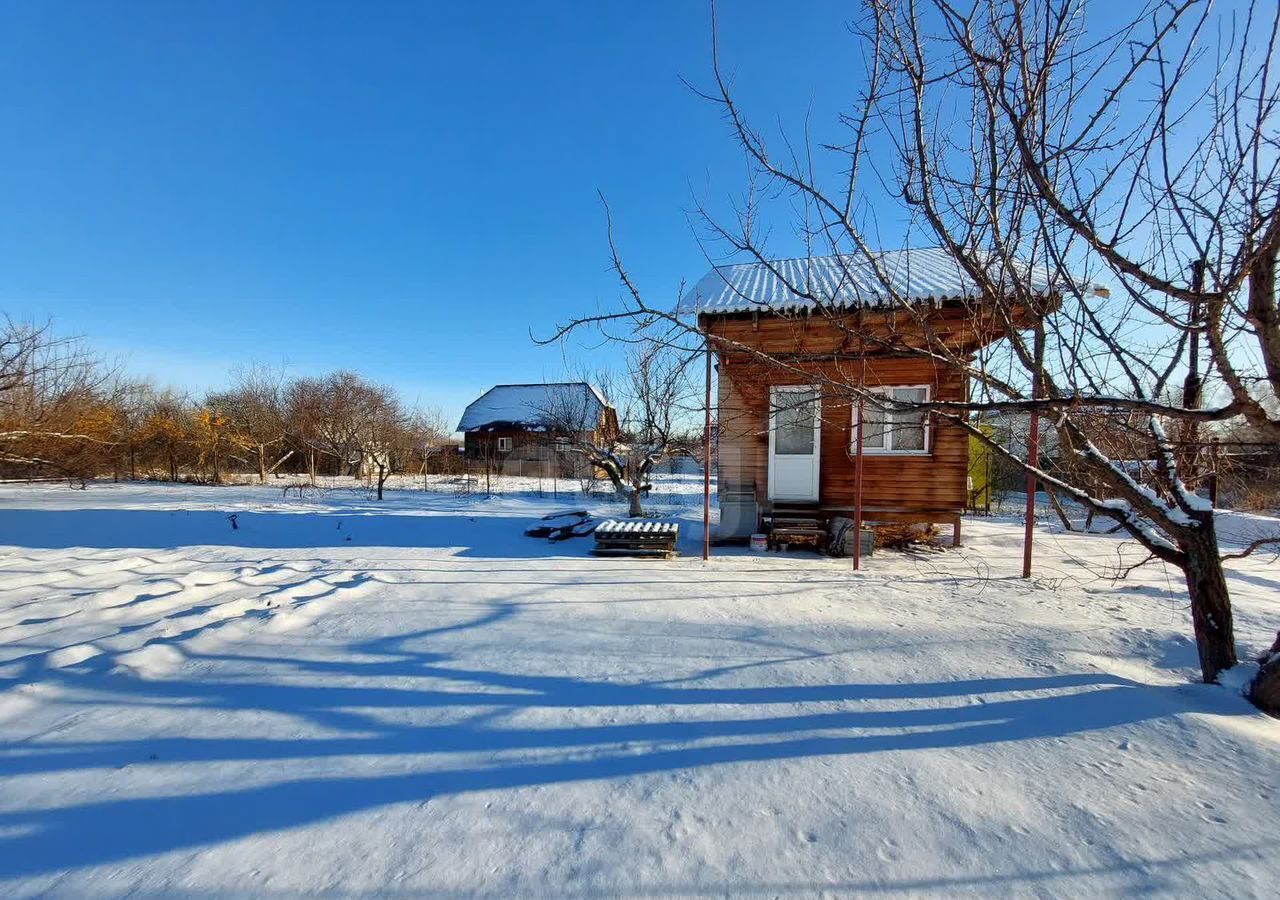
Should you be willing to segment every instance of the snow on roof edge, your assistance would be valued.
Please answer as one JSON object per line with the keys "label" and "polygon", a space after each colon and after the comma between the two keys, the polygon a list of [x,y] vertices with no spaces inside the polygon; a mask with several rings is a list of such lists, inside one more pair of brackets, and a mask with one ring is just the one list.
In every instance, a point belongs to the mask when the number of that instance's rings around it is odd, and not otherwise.
{"label": "snow on roof edge", "polygon": [[[594,422],[608,405],[599,389],[587,382],[559,382],[500,384],[492,386],[465,408],[456,430],[464,432],[499,423],[527,426],[540,426],[550,409],[560,402],[564,389],[582,390],[584,402],[582,413],[584,424],[589,420],[594,428]],[[577,398],[568,394],[569,402],[577,403]]]}

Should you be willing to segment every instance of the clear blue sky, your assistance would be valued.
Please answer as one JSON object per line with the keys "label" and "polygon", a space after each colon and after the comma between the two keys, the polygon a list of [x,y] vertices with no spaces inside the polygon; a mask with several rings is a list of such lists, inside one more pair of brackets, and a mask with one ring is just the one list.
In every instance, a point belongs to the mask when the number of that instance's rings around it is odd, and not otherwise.
{"label": "clear blue sky", "polygon": [[[453,415],[492,383],[559,377],[564,365],[560,350],[533,346],[528,332],[545,333],[558,319],[616,300],[597,189],[608,195],[628,265],[651,297],[674,301],[679,281],[697,279],[707,267],[686,221],[692,188],[718,196],[741,185],[742,161],[716,111],[681,84],[680,75],[705,86],[709,77],[709,10],[703,2],[501,4],[214,2],[38,2],[4,3],[0,25],[0,308],[14,317],[54,318],[61,331],[78,333],[137,373],[198,391],[220,382],[235,363],[287,363],[298,374],[351,367]],[[721,43],[742,98],[773,123],[801,126],[807,107],[822,124],[857,85],[856,43],[844,32],[847,4],[721,3]]]}

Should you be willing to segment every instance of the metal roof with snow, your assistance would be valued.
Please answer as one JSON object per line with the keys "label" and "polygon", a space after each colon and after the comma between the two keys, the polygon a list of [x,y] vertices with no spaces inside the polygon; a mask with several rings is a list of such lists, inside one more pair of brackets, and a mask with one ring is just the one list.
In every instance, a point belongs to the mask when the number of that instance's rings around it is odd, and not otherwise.
{"label": "metal roof with snow", "polygon": [[595,428],[607,404],[596,387],[584,382],[566,383],[520,384],[497,385],[467,406],[456,430],[462,432],[501,424],[536,428],[545,426],[549,418],[559,420],[570,418],[581,423],[578,430],[589,430]]}
{"label": "metal roof with snow", "polygon": [[[677,308],[678,314],[755,312],[792,312],[818,308],[839,309],[888,307],[898,302],[935,302],[980,296],[980,289],[948,251],[937,247],[876,252],[875,256],[884,275],[882,280],[867,257],[851,255],[812,257],[716,266],[684,294]],[[1054,287],[1049,271],[1042,268],[1023,266],[1031,290],[1037,294],[1048,294]]]}

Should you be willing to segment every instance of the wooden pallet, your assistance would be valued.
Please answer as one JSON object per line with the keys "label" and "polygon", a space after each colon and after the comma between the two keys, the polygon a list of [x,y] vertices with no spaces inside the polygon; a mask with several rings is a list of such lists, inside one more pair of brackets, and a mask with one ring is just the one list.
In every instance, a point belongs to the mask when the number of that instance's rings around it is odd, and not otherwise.
{"label": "wooden pallet", "polygon": [[816,505],[792,505],[776,504],[767,518],[769,525],[767,536],[767,545],[770,550],[778,551],[793,545],[807,545],[822,553],[826,548],[829,536],[827,517]]}
{"label": "wooden pallet", "polygon": [[607,520],[599,524],[594,533],[596,544],[592,551],[594,555],[605,556],[670,557],[675,554],[679,528],[678,523],[649,520]]}

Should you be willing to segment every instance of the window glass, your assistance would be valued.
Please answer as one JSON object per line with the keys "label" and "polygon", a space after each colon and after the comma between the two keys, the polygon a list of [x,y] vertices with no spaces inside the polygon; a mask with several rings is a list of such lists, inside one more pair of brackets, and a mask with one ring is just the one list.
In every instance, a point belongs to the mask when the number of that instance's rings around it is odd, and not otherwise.
{"label": "window glass", "polygon": [[[894,413],[893,445],[895,450],[916,451],[925,449],[925,427],[928,414],[922,410],[902,410]],[[925,402],[928,397],[927,389],[922,387],[895,388],[893,392],[895,399],[910,402]]]}
{"label": "window glass", "polygon": [[894,449],[906,451],[925,449],[924,411],[912,411],[896,413],[893,440]]}
{"label": "window glass", "polygon": [[815,436],[814,429],[816,417],[815,396],[812,391],[780,391],[775,394],[775,454],[780,455],[813,455],[815,446]]}
{"label": "window glass", "polygon": [[[882,410],[869,400],[863,403],[863,450],[903,451],[907,452],[927,450],[927,435],[928,413],[922,410]],[[899,387],[877,391],[904,402],[926,402],[930,396],[926,387]],[[855,402],[853,421],[857,422],[857,407]],[[856,437],[855,433],[851,438],[851,450],[855,445]]]}
{"label": "window glass", "polygon": [[[886,412],[869,401],[864,401],[862,408],[863,414],[863,449],[885,449],[888,435]],[[856,421],[857,410],[855,406],[855,419]]]}

